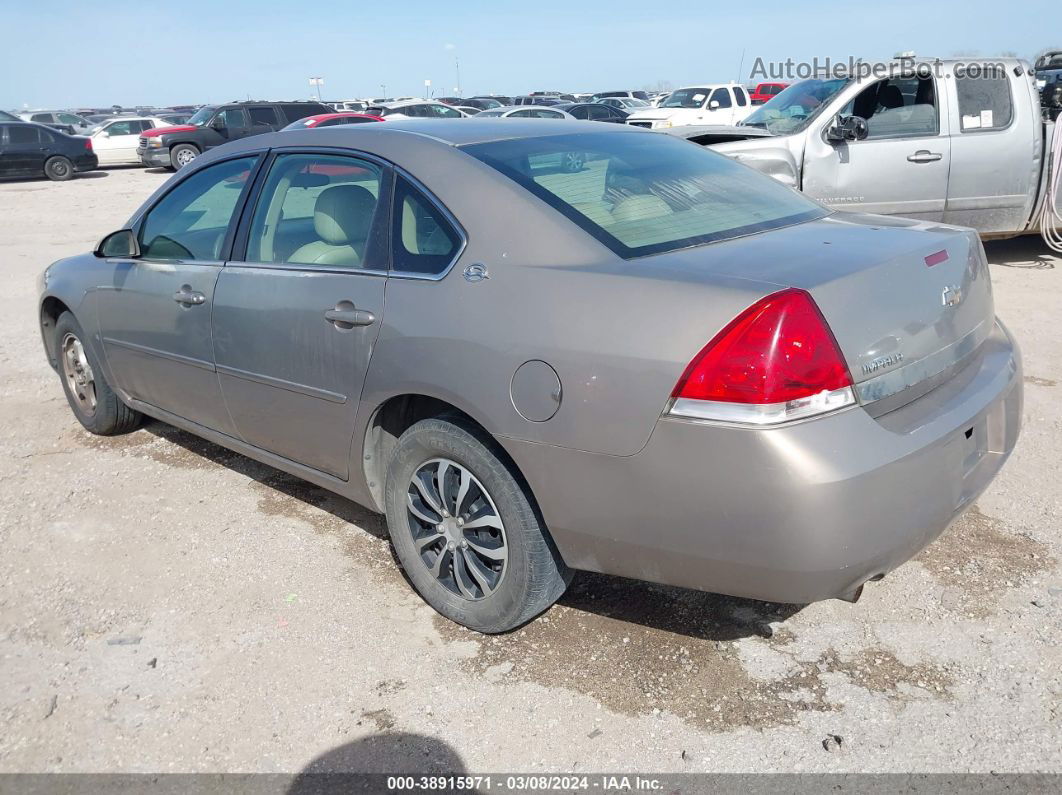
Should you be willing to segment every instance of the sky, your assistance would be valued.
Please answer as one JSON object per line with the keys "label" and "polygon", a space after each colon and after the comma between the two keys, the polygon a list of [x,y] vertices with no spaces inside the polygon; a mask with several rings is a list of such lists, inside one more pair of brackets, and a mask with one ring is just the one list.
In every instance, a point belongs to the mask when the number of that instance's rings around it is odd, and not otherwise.
{"label": "sky", "polygon": [[457,93],[459,64],[461,94],[520,94],[534,90],[599,91],[739,80],[746,83],[755,59],[809,61],[813,58],[882,60],[904,50],[933,56],[1017,54],[1030,59],[1046,47],[1062,48],[1062,18],[1057,0],[1029,0],[1021,4],[967,0],[852,2],[655,2],[619,0],[543,0],[516,2],[471,0],[382,2],[294,2],[290,0],[182,0],[179,4],[4,0],[4,33],[0,57],[0,109],[196,104],[244,99],[310,98],[309,77],[322,76],[324,100],[382,96],[445,96]]}

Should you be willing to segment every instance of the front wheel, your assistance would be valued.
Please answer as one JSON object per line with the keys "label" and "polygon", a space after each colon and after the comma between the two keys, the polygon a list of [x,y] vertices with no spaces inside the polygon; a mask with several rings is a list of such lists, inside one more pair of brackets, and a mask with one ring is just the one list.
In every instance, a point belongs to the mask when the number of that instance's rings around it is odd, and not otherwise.
{"label": "front wheel", "polygon": [[172,168],[177,170],[191,163],[200,153],[196,147],[190,144],[180,144],[173,147],[170,152],[170,159]]}
{"label": "front wheel", "polygon": [[71,179],[74,175],[75,171],[72,163],[66,156],[55,156],[46,160],[44,168],[45,174],[49,179],[56,181],[65,181]]}
{"label": "front wheel", "polygon": [[415,423],[400,438],[389,464],[385,498],[389,531],[398,558],[417,591],[437,612],[471,629],[486,633],[500,633],[520,626],[552,605],[564,592],[572,574],[559,557],[526,493],[524,484],[513,475],[492,439],[457,418],[432,418]]}
{"label": "front wheel", "polygon": [[89,345],[85,343],[85,335],[72,312],[63,312],[58,319],[55,328],[55,345],[62,384],[70,407],[78,421],[90,432],[100,435],[114,435],[136,430],[142,419],[142,415],[124,404],[107,383],[99,363]]}

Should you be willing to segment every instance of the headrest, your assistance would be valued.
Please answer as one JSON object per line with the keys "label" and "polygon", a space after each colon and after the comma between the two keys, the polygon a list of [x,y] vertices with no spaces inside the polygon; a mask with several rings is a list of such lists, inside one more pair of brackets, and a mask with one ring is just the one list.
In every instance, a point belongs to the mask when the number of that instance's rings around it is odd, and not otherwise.
{"label": "headrest", "polygon": [[350,184],[339,184],[325,189],[317,198],[314,213],[314,225],[317,235],[325,242],[331,245],[339,245],[361,243],[367,239],[376,204],[376,200],[366,188]]}

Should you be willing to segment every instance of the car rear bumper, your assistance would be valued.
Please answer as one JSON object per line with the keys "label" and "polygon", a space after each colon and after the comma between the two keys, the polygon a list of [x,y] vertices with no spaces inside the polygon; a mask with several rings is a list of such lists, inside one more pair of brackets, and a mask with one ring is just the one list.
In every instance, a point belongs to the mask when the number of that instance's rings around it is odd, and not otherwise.
{"label": "car rear bumper", "polygon": [[97,155],[89,153],[76,157],[73,161],[75,172],[85,172],[95,170],[99,167],[99,160]]}
{"label": "car rear bumper", "polygon": [[169,147],[163,146],[164,147],[146,148],[139,148],[136,150],[142,164],[152,167],[166,166],[170,166],[170,154]]}
{"label": "car rear bumper", "polygon": [[876,419],[861,407],[773,429],[754,429],[662,418],[645,448],[634,456],[616,457],[501,439],[527,477],[563,559],[572,567],[769,601],[806,603],[827,598],[851,598],[865,582],[901,565],[940,535],[990,483],[1014,447],[1019,433],[1022,408],[1022,376],[1019,350],[1000,324],[973,361],[950,381],[908,405]]}

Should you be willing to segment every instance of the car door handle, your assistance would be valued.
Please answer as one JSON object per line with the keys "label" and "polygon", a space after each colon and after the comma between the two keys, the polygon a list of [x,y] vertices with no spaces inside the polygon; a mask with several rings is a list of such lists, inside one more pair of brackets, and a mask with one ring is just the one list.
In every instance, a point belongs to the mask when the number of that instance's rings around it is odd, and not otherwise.
{"label": "car door handle", "polygon": [[325,319],[333,324],[339,329],[348,330],[358,326],[367,326],[373,324],[377,318],[371,311],[355,309],[350,302],[341,302],[340,304],[324,313]]}
{"label": "car door handle", "polygon": [[190,286],[184,284],[181,289],[174,293],[173,298],[176,302],[185,305],[200,305],[206,302],[206,296],[202,293],[192,290]]}
{"label": "car door handle", "polygon": [[907,157],[908,161],[916,163],[922,163],[938,161],[942,159],[942,154],[931,152],[927,150],[919,150]]}

